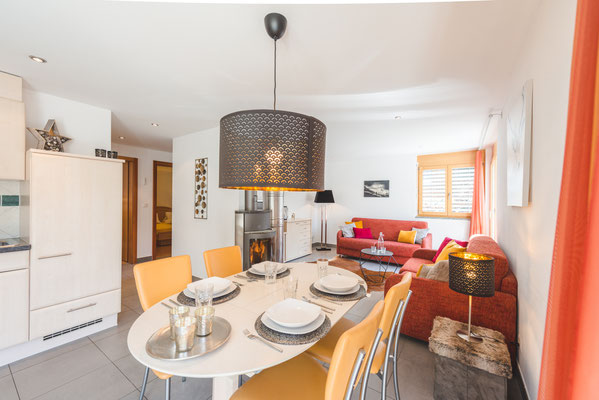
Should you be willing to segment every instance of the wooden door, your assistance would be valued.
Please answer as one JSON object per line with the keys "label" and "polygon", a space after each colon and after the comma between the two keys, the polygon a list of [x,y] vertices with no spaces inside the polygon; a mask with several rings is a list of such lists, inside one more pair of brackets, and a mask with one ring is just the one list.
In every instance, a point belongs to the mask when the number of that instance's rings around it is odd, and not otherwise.
{"label": "wooden door", "polygon": [[122,261],[133,264],[137,262],[137,199],[138,193],[137,189],[138,175],[138,159],[129,157],[120,156],[119,158],[124,160],[123,169],[123,184],[122,189],[123,193],[122,206],[123,211],[122,220]]}

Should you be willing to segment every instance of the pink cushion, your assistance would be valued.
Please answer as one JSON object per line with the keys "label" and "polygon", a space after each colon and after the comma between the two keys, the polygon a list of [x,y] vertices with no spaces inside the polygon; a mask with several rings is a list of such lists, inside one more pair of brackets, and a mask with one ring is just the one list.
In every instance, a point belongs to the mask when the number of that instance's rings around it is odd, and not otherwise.
{"label": "pink cushion", "polygon": [[453,240],[459,245],[466,248],[468,246],[468,242],[466,241],[461,241],[447,237],[445,237],[445,238],[438,249],[432,261],[434,263],[444,248],[449,242]]}
{"label": "pink cushion", "polygon": [[353,228],[354,230],[355,238],[362,239],[373,239],[372,233],[370,228]]}

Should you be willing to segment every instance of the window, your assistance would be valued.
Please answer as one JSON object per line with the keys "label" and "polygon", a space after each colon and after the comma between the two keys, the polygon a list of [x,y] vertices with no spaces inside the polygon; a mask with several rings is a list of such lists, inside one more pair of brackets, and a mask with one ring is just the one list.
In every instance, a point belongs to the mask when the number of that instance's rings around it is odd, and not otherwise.
{"label": "window", "polygon": [[418,156],[418,180],[419,184],[418,201],[418,216],[459,218],[467,218],[471,216],[474,180],[474,165],[476,151],[467,151],[463,152]]}

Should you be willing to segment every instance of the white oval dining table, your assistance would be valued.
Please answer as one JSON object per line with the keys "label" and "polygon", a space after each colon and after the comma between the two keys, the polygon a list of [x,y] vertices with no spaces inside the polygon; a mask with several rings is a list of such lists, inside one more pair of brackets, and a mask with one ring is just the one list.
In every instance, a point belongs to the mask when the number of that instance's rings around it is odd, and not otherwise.
{"label": "white oval dining table", "polygon": [[[130,328],[127,340],[129,350],[135,359],[145,366],[152,369],[177,376],[195,378],[213,378],[212,400],[228,400],[238,387],[238,379],[240,375],[252,373],[280,364],[304,352],[314,344],[294,345],[275,344],[283,349],[282,353],[274,350],[257,340],[250,339],[243,334],[244,328],[255,334],[254,324],[257,318],[272,305],[284,299],[283,290],[283,279],[278,279],[275,284],[268,285],[262,280],[251,282],[232,276],[228,278],[242,284],[240,294],[229,301],[215,306],[215,315],[224,318],[231,324],[232,330],[230,338],[224,345],[212,352],[193,359],[185,360],[162,360],[151,357],[146,351],[146,344],[151,335],[159,329],[169,324],[167,308],[158,303],[140,315]],[[346,301],[334,304],[322,298],[316,299],[310,298],[309,286],[317,280],[317,264],[305,263],[287,263],[292,269],[291,273],[299,279],[297,299],[305,297],[335,310],[332,314],[326,314],[333,325],[358,302]],[[352,272],[339,268],[329,266],[329,274],[334,273],[357,277]],[[176,300],[178,293],[164,300],[172,299]]]}

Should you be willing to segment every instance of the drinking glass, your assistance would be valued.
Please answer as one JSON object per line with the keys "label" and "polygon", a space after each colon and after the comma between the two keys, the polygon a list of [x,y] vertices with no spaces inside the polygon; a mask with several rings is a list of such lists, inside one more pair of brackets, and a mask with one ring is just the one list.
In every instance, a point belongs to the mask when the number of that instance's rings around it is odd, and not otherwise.
{"label": "drinking glass", "polygon": [[212,327],[215,311],[214,307],[210,306],[205,306],[195,309],[195,316],[197,321],[196,336],[206,336],[212,333]]}
{"label": "drinking glass", "polygon": [[190,309],[186,306],[180,306],[176,307],[172,307],[169,312],[170,332],[170,338],[175,341],[175,322],[178,320],[189,316]]}
{"label": "drinking glass", "polygon": [[285,279],[283,283],[284,285],[284,297],[285,299],[290,298],[297,298],[298,283],[298,279],[291,275],[286,279]]}
{"label": "drinking glass", "polygon": [[318,259],[317,262],[318,278],[319,280],[324,277],[328,275],[328,259]]}
{"label": "drinking glass", "polygon": [[371,249],[370,249],[372,253],[376,253],[377,251],[376,245],[371,246]]}
{"label": "drinking glass", "polygon": [[268,284],[275,284],[276,282],[277,268],[278,267],[277,263],[273,262],[266,262],[265,265],[265,283]]}
{"label": "drinking glass", "polygon": [[176,321],[174,326],[175,332],[175,336],[176,352],[182,352],[189,351],[193,347],[196,329],[196,318],[187,316]]}
{"label": "drinking glass", "polygon": [[209,282],[199,282],[195,289],[195,299],[196,307],[212,306],[213,295],[214,291],[214,285]]}

